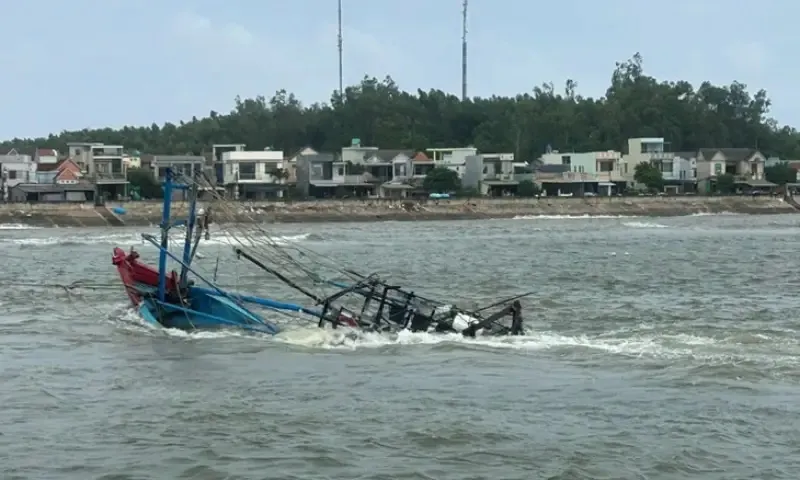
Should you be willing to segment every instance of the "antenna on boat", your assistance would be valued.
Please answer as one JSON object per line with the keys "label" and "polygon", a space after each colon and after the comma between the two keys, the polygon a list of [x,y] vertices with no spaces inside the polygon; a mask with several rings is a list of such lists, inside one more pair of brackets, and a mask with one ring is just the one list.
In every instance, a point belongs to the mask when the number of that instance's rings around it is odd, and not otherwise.
{"label": "antenna on boat", "polygon": [[467,101],[467,22],[468,0],[463,0],[462,23],[462,101]]}
{"label": "antenna on boat", "polygon": [[342,0],[338,0],[338,54],[339,92],[340,102],[343,98],[343,48],[342,25]]}

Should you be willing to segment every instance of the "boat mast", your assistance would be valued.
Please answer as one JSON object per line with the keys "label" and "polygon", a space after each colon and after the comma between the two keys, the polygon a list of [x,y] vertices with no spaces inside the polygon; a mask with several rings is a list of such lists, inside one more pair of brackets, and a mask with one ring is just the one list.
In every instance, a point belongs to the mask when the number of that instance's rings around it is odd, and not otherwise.
{"label": "boat mast", "polygon": [[192,235],[194,231],[196,220],[196,205],[198,193],[197,182],[193,182],[189,189],[189,208],[188,217],[186,223],[186,231],[183,254],[183,259],[180,276],[180,287],[184,289],[187,285],[188,268],[191,263],[193,254],[192,241]]}
{"label": "boat mast", "polygon": [[164,303],[166,295],[166,280],[167,258],[167,251],[169,247],[169,235],[171,215],[171,204],[173,188],[172,177],[173,173],[171,168],[167,168],[163,188],[164,197],[162,210],[161,233],[161,247],[159,257],[158,300]]}

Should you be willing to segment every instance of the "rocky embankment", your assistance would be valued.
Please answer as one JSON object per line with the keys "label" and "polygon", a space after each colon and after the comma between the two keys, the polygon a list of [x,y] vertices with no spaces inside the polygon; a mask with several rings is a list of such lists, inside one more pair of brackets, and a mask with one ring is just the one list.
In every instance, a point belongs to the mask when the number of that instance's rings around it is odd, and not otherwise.
{"label": "rocky embankment", "polygon": [[[215,223],[240,222],[270,222],[287,223],[353,221],[474,219],[545,215],[569,215],[573,216],[594,215],[671,216],[701,213],[716,213],[769,214],[798,212],[794,206],[780,198],[762,197],[619,197],[512,199],[462,199],[418,201],[362,200],[305,201],[286,203],[267,202],[259,203],[230,203],[213,209]],[[34,205],[16,204],[0,205],[0,224],[22,224],[47,227],[132,226],[154,225],[160,223],[161,203],[136,202],[119,204],[109,204],[108,208],[89,205],[40,204]],[[179,215],[186,213],[186,204],[175,202],[172,213]],[[112,214],[113,207],[121,207],[126,210],[124,215]]]}

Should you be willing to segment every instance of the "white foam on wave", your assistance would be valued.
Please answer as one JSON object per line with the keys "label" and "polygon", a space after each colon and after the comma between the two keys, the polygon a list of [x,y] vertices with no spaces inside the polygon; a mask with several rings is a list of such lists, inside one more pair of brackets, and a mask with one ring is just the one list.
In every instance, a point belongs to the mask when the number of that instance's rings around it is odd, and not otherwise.
{"label": "white foam on wave", "polygon": [[[101,235],[76,235],[24,238],[12,238],[0,239],[0,243],[9,243],[22,246],[34,247],[60,245],[71,245],[75,244],[86,245],[105,245],[125,247],[130,246],[152,246],[149,242],[142,240],[140,233],[117,233]],[[238,245],[242,242],[247,242],[241,234],[235,236],[222,232],[214,235],[208,240],[202,240],[200,245]],[[310,233],[268,237],[278,245],[285,245],[310,239]],[[172,242],[183,242],[184,235],[177,233],[170,236]],[[263,235],[255,238],[257,242],[264,239]]]}
{"label": "white foam on wave", "polygon": [[598,219],[608,219],[631,218],[637,218],[640,216],[632,215],[593,215],[586,214],[582,215],[519,215],[512,218],[515,220],[575,220]]}
{"label": "white foam on wave", "polygon": [[631,228],[670,228],[666,225],[653,222],[639,221],[632,221],[630,222],[625,222],[621,225]]}
{"label": "white foam on wave", "polygon": [[0,230],[26,230],[39,229],[42,227],[38,227],[21,224],[0,224]]}
{"label": "white foam on wave", "polygon": [[800,356],[794,352],[750,351],[742,348],[743,343],[761,343],[770,345],[781,341],[768,335],[761,334],[744,338],[740,335],[733,335],[723,338],[685,334],[659,334],[653,327],[644,325],[634,329],[626,328],[595,335],[571,335],[548,331],[534,331],[522,336],[466,338],[459,334],[419,333],[404,331],[394,334],[368,333],[345,328],[333,329],[324,329],[313,326],[288,328],[277,335],[254,334],[236,330],[190,332],[174,329],[158,328],[143,322],[131,309],[119,317],[130,331],[153,334],[162,334],[191,341],[209,341],[237,337],[243,340],[276,342],[286,345],[310,350],[341,351],[375,350],[393,346],[409,346],[461,345],[465,348],[487,348],[499,351],[538,352],[572,350],[583,350],[587,353],[605,354],[631,358],[662,360],[689,360],[706,364],[723,364],[743,362],[756,362],[777,365],[800,366]]}
{"label": "white foam on wave", "polygon": [[739,215],[739,214],[732,212],[720,212],[716,213],[704,212],[700,212],[698,213],[694,213],[689,215],[689,216],[694,217],[717,216],[734,216]]}

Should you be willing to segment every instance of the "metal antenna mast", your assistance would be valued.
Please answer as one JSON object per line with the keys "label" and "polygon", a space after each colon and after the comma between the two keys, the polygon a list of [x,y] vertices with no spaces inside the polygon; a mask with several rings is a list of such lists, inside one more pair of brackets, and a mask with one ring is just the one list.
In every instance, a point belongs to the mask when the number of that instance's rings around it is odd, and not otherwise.
{"label": "metal antenna mast", "polygon": [[342,0],[338,0],[338,57],[339,79],[339,96],[343,101],[343,50],[342,27]]}
{"label": "metal antenna mast", "polygon": [[463,14],[462,35],[462,101],[467,101],[467,18],[468,0],[463,0],[463,9],[462,16]]}

